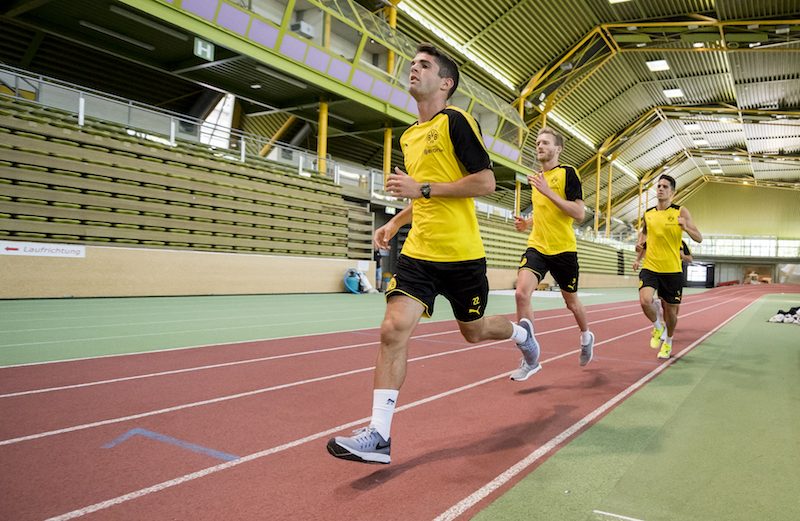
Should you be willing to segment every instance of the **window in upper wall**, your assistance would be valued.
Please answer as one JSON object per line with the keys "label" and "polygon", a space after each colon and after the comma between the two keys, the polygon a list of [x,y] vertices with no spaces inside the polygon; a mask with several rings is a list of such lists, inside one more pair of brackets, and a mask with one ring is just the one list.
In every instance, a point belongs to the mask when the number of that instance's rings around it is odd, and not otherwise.
{"label": "window in upper wall", "polygon": [[249,9],[255,13],[280,26],[286,7],[286,3],[276,0],[248,0],[249,4]]}
{"label": "window in upper wall", "polygon": [[230,147],[230,134],[235,96],[228,94],[222,98],[203,123],[201,130],[201,142],[212,146],[226,149]]}

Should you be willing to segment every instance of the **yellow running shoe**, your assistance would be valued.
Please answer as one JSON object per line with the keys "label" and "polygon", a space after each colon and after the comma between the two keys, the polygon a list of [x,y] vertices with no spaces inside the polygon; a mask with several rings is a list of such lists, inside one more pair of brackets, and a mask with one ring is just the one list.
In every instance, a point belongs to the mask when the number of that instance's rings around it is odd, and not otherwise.
{"label": "yellow running shoe", "polygon": [[650,344],[651,348],[655,349],[659,347],[664,339],[665,327],[663,324],[661,328],[654,327],[652,333]]}
{"label": "yellow running shoe", "polygon": [[671,355],[671,351],[672,347],[671,344],[670,344],[665,341],[664,341],[659,352],[657,356],[657,358],[662,359],[669,359]]}

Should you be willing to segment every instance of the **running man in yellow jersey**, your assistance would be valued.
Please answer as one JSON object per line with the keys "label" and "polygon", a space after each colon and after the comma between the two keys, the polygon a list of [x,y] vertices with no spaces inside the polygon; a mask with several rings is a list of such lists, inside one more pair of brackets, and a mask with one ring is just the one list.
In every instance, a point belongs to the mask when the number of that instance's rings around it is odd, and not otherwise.
{"label": "running man in yellow jersey", "polygon": [[[660,296],[658,299],[653,299],[653,307],[656,313],[656,319],[655,324],[659,325],[654,330],[654,334],[651,338],[651,347],[655,349],[659,347],[666,338],[667,331],[664,325],[664,305],[663,300]],[[687,265],[693,263],[693,257],[690,249],[685,241],[681,241],[680,253],[681,261],[681,269],[684,270]],[[633,270],[638,272],[642,258],[646,255],[647,247],[646,241],[640,246],[636,246],[637,256],[633,264]],[[660,334],[657,339],[655,335],[658,331]]]}
{"label": "running man in yellow jersey", "polygon": [[[580,179],[574,167],[561,165],[559,159],[563,146],[563,137],[552,129],[547,127],[541,129],[537,136],[537,155],[542,171],[535,175],[529,175],[533,211],[530,220],[515,216],[515,227],[520,232],[532,226],[526,250],[522,256],[518,271],[515,295],[518,321],[530,323],[533,332],[533,311],[531,305],[531,294],[549,270],[559,286],[566,306],[573,313],[581,332],[579,361],[581,366],[587,365],[593,358],[594,334],[589,330],[585,310],[577,294],[579,274],[576,239],[573,228],[574,220],[582,221],[586,215]],[[519,367],[510,377],[517,381],[526,380],[530,375],[530,368],[524,357]]]}
{"label": "running man in yellow jersey", "polygon": [[[681,261],[681,241],[684,230],[695,242],[702,243],[702,234],[695,225],[688,210],[684,207],[672,204],[676,186],[675,179],[663,173],[657,183],[657,204],[645,212],[644,223],[637,242],[637,252],[641,253],[646,245],[646,253],[640,274],[639,295],[642,310],[654,326],[650,344],[652,348],[661,347],[657,358],[667,359],[671,356],[673,337],[677,322],[679,306],[682,298],[683,277]],[[660,319],[657,312],[658,301],[654,298],[656,292],[662,301],[664,308],[664,324]],[[638,258],[633,267],[638,270]],[[662,336],[666,328],[666,333],[662,343]]]}
{"label": "running man in yellow jersey", "polygon": [[403,246],[395,272],[386,289],[387,303],[374,375],[372,419],[369,426],[356,431],[352,437],[333,437],[327,444],[328,452],[338,458],[369,463],[390,463],[390,427],[399,391],[405,379],[409,340],[421,316],[432,316],[435,297],[441,293],[449,301],[461,333],[468,342],[509,339],[514,341],[532,367],[539,367],[539,353],[529,329],[500,316],[484,317],[489,289],[484,248],[480,236],[473,197],[492,193],[495,188],[495,178],[478,124],[469,114],[446,103],[458,85],[459,74],[456,64],[432,45],[420,44],[410,66],[409,91],[417,103],[419,120],[405,131],[400,140],[407,174],[397,167],[386,183],[386,189],[396,197],[412,199],[412,203],[374,233],[374,246],[383,249],[403,225],[414,223]]}

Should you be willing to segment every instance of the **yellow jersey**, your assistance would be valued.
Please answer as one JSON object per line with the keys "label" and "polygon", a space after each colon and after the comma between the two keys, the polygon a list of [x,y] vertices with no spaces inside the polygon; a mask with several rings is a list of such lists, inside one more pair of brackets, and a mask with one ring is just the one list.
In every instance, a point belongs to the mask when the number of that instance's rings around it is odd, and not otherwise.
{"label": "yellow jersey", "polygon": [[[545,255],[553,255],[566,252],[577,252],[577,247],[573,224],[574,219],[566,214],[549,199],[537,190],[532,188],[533,227],[529,236],[527,245]],[[549,187],[562,198],[569,201],[582,200],[582,188],[580,180],[575,167],[559,165],[543,174]]]}
{"label": "yellow jersey", "polygon": [[642,268],[659,273],[677,273],[682,272],[682,267],[680,254],[683,231],[679,224],[680,206],[673,204],[664,210],[659,210],[655,207],[650,208],[645,212],[643,231],[646,235],[647,252],[643,263]]}
{"label": "yellow jersey", "polygon": [[[448,106],[425,123],[416,122],[404,132],[400,139],[406,171],[415,181],[434,183],[454,182],[469,174],[492,168],[491,160],[485,148],[478,123],[467,113],[455,107]],[[438,262],[452,262],[481,259],[486,256],[480,235],[473,198],[447,198],[435,197],[428,199],[420,197],[412,201],[412,227],[402,249],[402,254],[417,259]]]}

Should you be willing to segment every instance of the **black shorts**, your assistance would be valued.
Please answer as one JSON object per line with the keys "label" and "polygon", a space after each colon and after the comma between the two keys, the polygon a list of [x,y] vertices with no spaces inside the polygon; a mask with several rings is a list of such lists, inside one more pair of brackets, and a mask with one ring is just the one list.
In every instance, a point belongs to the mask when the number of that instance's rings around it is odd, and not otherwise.
{"label": "black shorts", "polygon": [[519,269],[527,269],[533,272],[537,276],[539,283],[545,277],[548,271],[552,272],[553,277],[561,290],[565,292],[572,293],[577,292],[578,288],[579,270],[578,263],[577,252],[565,252],[553,255],[545,255],[533,248],[528,248],[521,257]]}
{"label": "black shorts", "polygon": [[488,299],[489,285],[486,273],[486,262],[485,258],[475,260],[455,262],[434,262],[411,258],[401,254],[394,275],[388,285],[386,292],[386,300],[397,294],[403,294],[420,302],[425,307],[424,316],[429,317],[433,315],[435,297],[441,294],[450,302],[455,318],[463,323],[477,320],[483,316]]}
{"label": "black shorts", "polygon": [[640,283],[638,288],[647,287],[653,287],[657,292],[658,296],[668,304],[680,304],[682,296],[683,276],[683,272],[667,273],[662,273],[656,272],[646,269],[642,269],[639,274]]}

